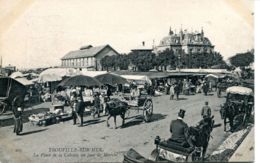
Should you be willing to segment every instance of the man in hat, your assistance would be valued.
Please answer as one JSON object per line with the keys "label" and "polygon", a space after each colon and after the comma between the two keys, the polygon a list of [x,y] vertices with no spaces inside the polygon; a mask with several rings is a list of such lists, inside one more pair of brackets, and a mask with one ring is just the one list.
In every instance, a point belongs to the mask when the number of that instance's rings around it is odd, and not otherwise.
{"label": "man in hat", "polygon": [[174,91],[175,95],[176,93],[176,100],[179,100],[179,94],[180,92],[179,87],[179,83],[177,81],[175,84]]}
{"label": "man in hat", "polygon": [[81,97],[77,97],[77,102],[75,108],[75,109],[77,113],[80,118],[80,127],[84,126],[83,125],[83,117],[85,109],[84,103]]}
{"label": "man in hat", "polygon": [[174,99],[175,89],[175,84],[174,84],[170,86],[170,100],[173,100]]}
{"label": "man in hat", "polygon": [[17,134],[15,135],[19,135],[21,131],[22,133],[23,127],[22,116],[23,112],[24,102],[22,97],[18,95],[19,96],[16,96],[12,102],[12,109],[14,116],[14,128],[13,132]]}
{"label": "man in hat", "polygon": [[201,112],[201,116],[203,117],[203,119],[207,118],[211,116],[211,109],[208,105],[208,101],[205,102],[205,107],[204,105]]}
{"label": "man in hat", "polygon": [[70,104],[72,111],[73,126],[74,125],[76,125],[78,116],[77,117],[76,109],[77,99],[76,92],[74,92],[71,96],[70,100]]}
{"label": "man in hat", "polygon": [[94,106],[95,110],[93,114],[93,118],[95,118],[95,115],[99,115],[97,116],[100,117],[100,100],[99,93],[95,92],[94,95]]}
{"label": "man in hat", "polygon": [[173,120],[171,123],[170,127],[170,131],[172,134],[171,138],[169,140],[180,144],[184,147],[192,147],[194,146],[190,140],[189,141],[187,133],[188,129],[188,125],[183,121],[183,119],[185,115],[185,110],[181,109],[180,109],[177,120]]}

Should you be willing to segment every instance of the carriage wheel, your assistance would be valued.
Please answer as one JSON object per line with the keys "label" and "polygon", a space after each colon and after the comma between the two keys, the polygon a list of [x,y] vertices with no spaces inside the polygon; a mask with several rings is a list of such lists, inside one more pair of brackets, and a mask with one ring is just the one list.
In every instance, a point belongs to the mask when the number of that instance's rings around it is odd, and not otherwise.
{"label": "carriage wheel", "polygon": [[143,114],[144,120],[145,122],[149,122],[151,120],[153,112],[153,105],[152,100],[146,100],[143,107]]}
{"label": "carriage wheel", "polygon": [[247,121],[247,115],[248,114],[244,113],[242,123],[242,125],[246,125]]}
{"label": "carriage wheel", "polygon": [[151,154],[151,157],[149,159],[153,161],[159,161],[160,160],[158,150],[156,149],[154,149]]}
{"label": "carriage wheel", "polygon": [[129,118],[130,116],[130,109],[128,108],[125,113],[125,118]]}
{"label": "carriage wheel", "polygon": [[51,124],[55,124],[57,121],[56,117],[52,117],[51,120]]}
{"label": "carriage wheel", "polygon": [[41,122],[40,120],[38,123],[39,126],[42,126],[43,124],[42,120]]}
{"label": "carriage wheel", "polygon": [[0,102],[0,115],[4,113],[5,112],[7,108],[7,104],[3,102]]}
{"label": "carriage wheel", "polygon": [[244,122],[244,117],[245,113],[241,114],[239,114],[234,117],[233,123],[234,129],[239,129],[241,126],[242,128],[242,126]]}

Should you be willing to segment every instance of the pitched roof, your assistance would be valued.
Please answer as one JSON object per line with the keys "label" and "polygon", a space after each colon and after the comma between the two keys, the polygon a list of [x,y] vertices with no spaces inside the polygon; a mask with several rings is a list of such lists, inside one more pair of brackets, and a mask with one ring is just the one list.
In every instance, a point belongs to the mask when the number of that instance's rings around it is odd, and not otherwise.
{"label": "pitched roof", "polygon": [[89,47],[90,48],[80,50],[72,51],[68,53],[63,57],[60,59],[71,59],[78,58],[93,57],[95,56],[104,49],[104,48],[109,47],[113,50],[116,51],[113,48],[108,45],[101,45],[103,46]]}

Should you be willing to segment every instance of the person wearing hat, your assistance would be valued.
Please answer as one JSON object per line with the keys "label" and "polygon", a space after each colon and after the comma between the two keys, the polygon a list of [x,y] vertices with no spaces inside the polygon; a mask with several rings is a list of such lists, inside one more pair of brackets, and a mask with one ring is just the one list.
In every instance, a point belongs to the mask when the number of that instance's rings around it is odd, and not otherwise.
{"label": "person wearing hat", "polygon": [[80,127],[84,126],[83,125],[83,117],[85,109],[84,103],[81,97],[77,97],[77,101],[75,107],[75,109],[77,113],[80,118]]}
{"label": "person wearing hat", "polygon": [[170,86],[170,92],[169,90],[170,94],[170,100],[173,100],[174,98],[175,90],[175,86],[177,85],[174,84]]}
{"label": "person wearing hat", "polygon": [[99,118],[100,116],[100,100],[99,93],[96,92],[94,95],[94,106],[95,110],[93,114],[93,117],[94,119],[97,114]]}
{"label": "person wearing hat", "polygon": [[211,109],[208,105],[208,101],[205,102],[205,107],[204,105],[201,112],[201,116],[203,117],[203,119],[207,118],[211,116]]}
{"label": "person wearing hat", "polygon": [[174,91],[175,95],[176,93],[176,100],[179,100],[180,88],[179,83],[177,81],[175,84]]}
{"label": "person wearing hat", "polygon": [[17,134],[15,135],[20,135],[20,132],[22,132],[23,128],[22,116],[23,112],[23,108],[24,102],[22,97],[21,96],[17,96],[13,99],[12,104],[12,109],[14,116],[14,128],[13,132]]}
{"label": "person wearing hat", "polygon": [[171,123],[170,127],[170,131],[172,135],[170,139],[169,140],[177,143],[184,147],[192,147],[194,146],[190,140],[189,141],[187,133],[188,129],[188,125],[183,121],[183,119],[185,115],[185,110],[181,109],[180,109],[177,120],[172,120]]}
{"label": "person wearing hat", "polygon": [[77,100],[76,95],[74,98],[74,95],[70,102],[72,110],[72,113],[73,125],[76,125],[77,120],[77,116],[76,109]]}

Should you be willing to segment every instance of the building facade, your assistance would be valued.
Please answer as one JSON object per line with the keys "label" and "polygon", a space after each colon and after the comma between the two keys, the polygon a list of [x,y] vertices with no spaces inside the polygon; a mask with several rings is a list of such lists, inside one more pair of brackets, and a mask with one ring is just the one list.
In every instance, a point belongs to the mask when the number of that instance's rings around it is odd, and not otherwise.
{"label": "building facade", "polygon": [[157,47],[156,46],[153,52],[158,53],[167,49],[173,50],[172,51],[176,54],[180,54],[178,55],[185,54],[204,53],[212,53],[214,50],[214,45],[212,45],[210,41],[206,36],[205,38],[203,29],[199,32],[189,32],[186,30],[180,30],[179,33],[174,33],[170,28],[168,36],[167,36],[162,39]]}
{"label": "building facade", "polygon": [[93,47],[92,45],[89,45],[82,47],[78,50],[69,52],[65,56],[61,58],[61,65],[62,67],[71,68],[76,68],[100,71],[102,70],[102,67],[100,62],[102,58],[103,58],[106,56],[119,55],[119,53],[113,49],[110,45],[99,46]]}

